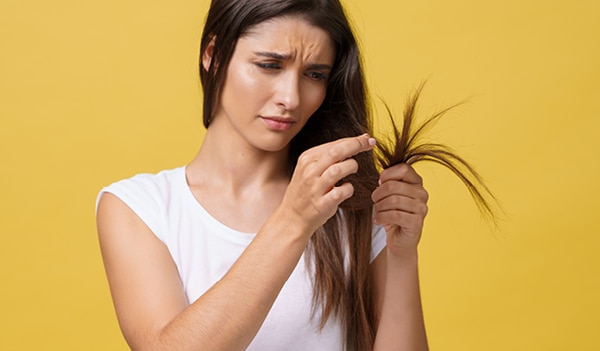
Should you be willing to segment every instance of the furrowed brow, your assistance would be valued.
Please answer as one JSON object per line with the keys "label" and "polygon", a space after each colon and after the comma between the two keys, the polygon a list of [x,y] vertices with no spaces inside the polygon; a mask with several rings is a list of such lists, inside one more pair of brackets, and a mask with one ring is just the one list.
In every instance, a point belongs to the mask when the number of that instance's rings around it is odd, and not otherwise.
{"label": "furrowed brow", "polygon": [[318,64],[314,63],[316,64],[310,64],[310,66],[308,66],[312,69],[321,70],[332,70],[332,66],[325,64]]}
{"label": "furrowed brow", "polygon": [[[257,56],[269,58],[277,60],[282,61],[290,60],[293,56],[289,54],[282,54],[274,52],[265,52],[261,51],[259,52],[255,52],[253,53]],[[324,64],[313,63],[309,65],[310,69],[323,70],[332,70],[332,66],[325,64]]]}
{"label": "furrowed brow", "polygon": [[288,55],[276,53],[274,52],[254,52],[254,54],[258,56],[270,58],[283,61],[291,59],[291,55],[288,54]]}

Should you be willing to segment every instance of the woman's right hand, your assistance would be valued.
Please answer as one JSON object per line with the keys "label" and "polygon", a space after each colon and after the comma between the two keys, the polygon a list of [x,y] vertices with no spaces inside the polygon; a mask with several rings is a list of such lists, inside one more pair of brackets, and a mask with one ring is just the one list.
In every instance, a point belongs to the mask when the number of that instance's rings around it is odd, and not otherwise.
{"label": "woman's right hand", "polygon": [[347,182],[336,186],[341,179],[358,171],[358,163],[351,156],[373,149],[376,141],[367,134],[361,136],[344,138],[317,146],[305,151],[300,156],[291,180],[279,209],[288,221],[292,221],[308,233],[312,233],[334,215],[342,202],[352,196],[354,192],[353,185]]}

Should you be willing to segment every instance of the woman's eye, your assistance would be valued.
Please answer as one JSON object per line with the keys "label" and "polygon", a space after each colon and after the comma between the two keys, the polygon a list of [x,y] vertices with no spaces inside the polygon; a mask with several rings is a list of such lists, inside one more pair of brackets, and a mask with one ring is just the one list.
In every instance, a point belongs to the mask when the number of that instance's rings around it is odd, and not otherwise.
{"label": "woman's eye", "polygon": [[328,75],[324,73],[316,71],[309,71],[308,73],[307,71],[307,75],[310,79],[317,80],[326,80],[328,77]]}
{"label": "woman's eye", "polygon": [[279,63],[271,62],[260,62],[262,63],[257,63],[257,66],[264,69],[271,70],[275,70],[281,68],[281,66]]}

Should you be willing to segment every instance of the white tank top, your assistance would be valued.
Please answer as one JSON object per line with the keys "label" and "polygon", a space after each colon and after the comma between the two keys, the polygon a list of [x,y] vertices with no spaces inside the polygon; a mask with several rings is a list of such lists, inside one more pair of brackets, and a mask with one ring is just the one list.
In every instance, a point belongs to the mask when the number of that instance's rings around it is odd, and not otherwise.
{"label": "white tank top", "polygon": [[[114,183],[102,190],[97,199],[105,192],[112,193],[128,205],[167,247],[177,267],[187,298],[190,303],[196,300],[225,274],[253,239],[255,234],[244,233],[233,230],[215,219],[198,203],[187,184],[184,166],[154,174],[139,174],[131,178]],[[247,350],[258,351],[271,351],[284,350],[288,351],[341,350],[343,333],[339,322],[332,317],[323,330],[319,331],[318,324],[321,316],[318,312],[311,320],[312,288],[310,277],[306,269],[303,255],[295,269],[283,287],[261,328]],[[375,227],[373,231],[373,240],[371,260],[378,255],[385,246],[385,233],[382,227]]]}

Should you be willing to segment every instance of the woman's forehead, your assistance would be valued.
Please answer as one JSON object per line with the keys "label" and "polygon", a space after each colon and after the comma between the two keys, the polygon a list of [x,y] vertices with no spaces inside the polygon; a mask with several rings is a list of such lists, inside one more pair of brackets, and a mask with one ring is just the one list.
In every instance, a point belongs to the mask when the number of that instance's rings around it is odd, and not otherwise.
{"label": "woman's forehead", "polygon": [[267,20],[251,27],[240,39],[250,46],[262,51],[266,50],[284,55],[307,54],[325,59],[329,59],[333,60],[334,45],[328,33],[323,29],[312,24],[300,16],[284,16]]}

